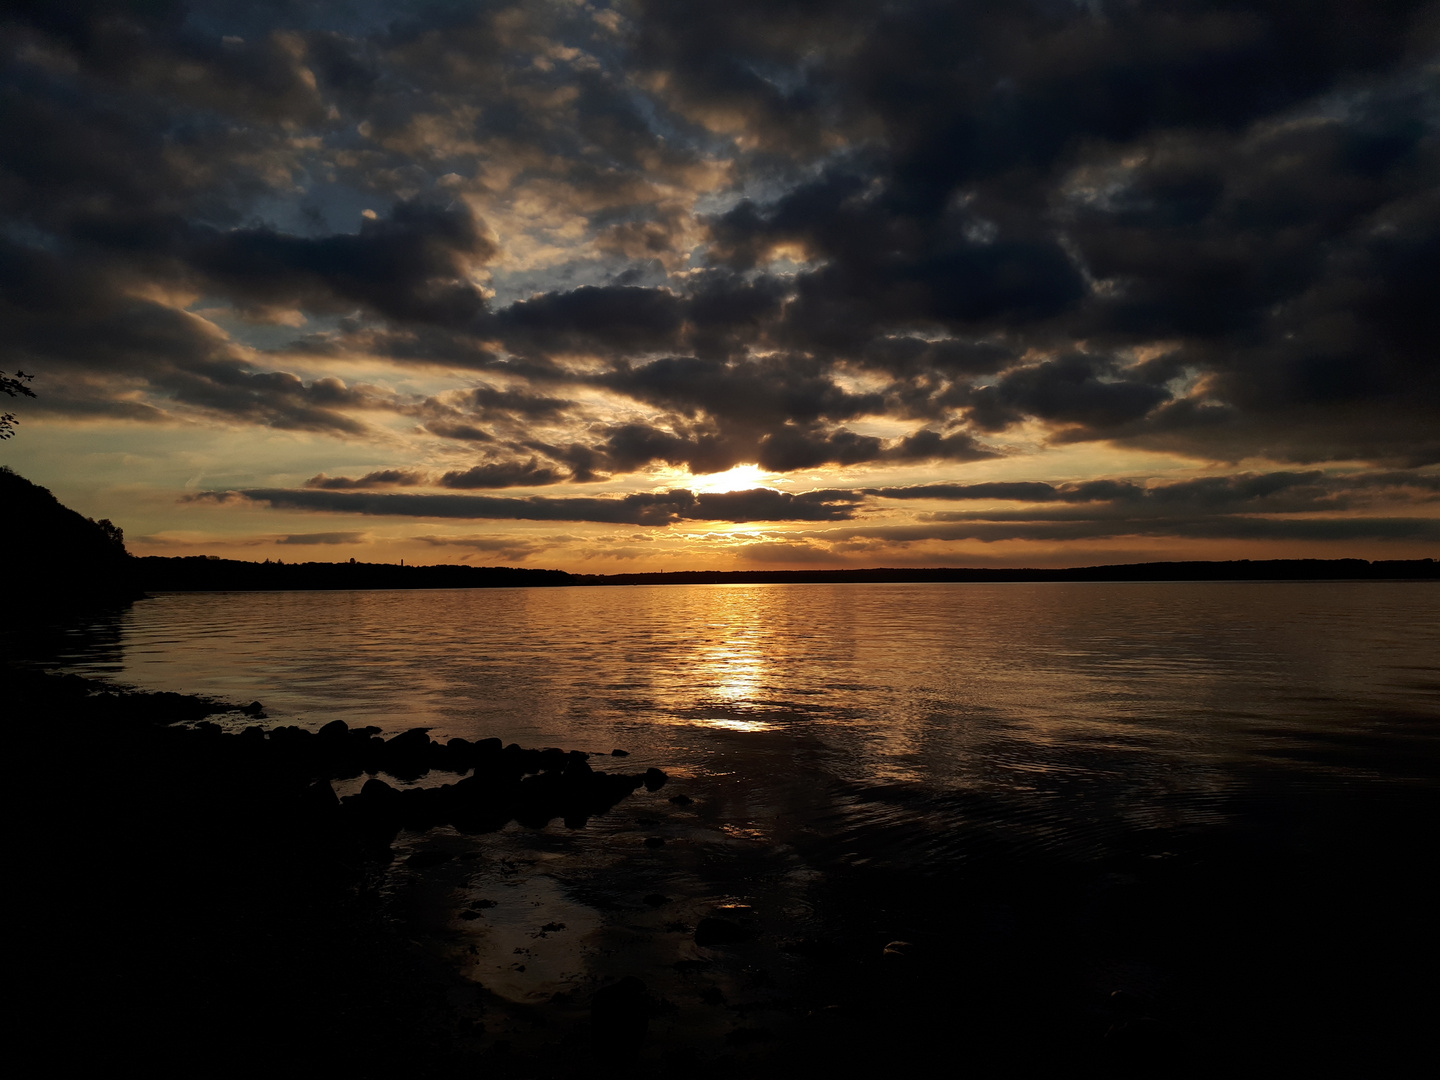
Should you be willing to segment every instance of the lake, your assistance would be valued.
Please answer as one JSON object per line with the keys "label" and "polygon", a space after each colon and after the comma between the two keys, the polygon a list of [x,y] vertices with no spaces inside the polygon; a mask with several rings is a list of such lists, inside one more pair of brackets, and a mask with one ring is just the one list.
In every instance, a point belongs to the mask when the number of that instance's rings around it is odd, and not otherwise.
{"label": "lake", "polygon": [[[1337,932],[1332,920],[1372,919],[1381,901],[1344,883],[1366,878],[1403,897],[1386,905],[1389,947],[1422,951],[1421,910],[1403,853],[1429,833],[1440,798],[1440,586],[1428,582],[657,586],[435,591],[164,594],[66,632],[58,659],[67,670],[143,687],[265,703],[269,724],[320,726],[335,718],[393,733],[425,725],[433,734],[630,755],[597,768],[664,768],[672,779],[658,794],[636,796],[584,830],[510,828],[490,838],[408,837],[401,854],[478,843],[486,861],[463,872],[394,868],[386,887],[402,912],[501,999],[534,1004],[608,976],[637,972],[678,1001],[695,994],[696,967],[733,1002],[749,994],[770,1031],[788,1022],[776,1000],[823,994],[826,981],[790,945],[817,940],[857,955],[900,937],[1009,987],[1017,958],[1065,983],[1068,1014],[1104,1031],[1104,995],[1120,988],[1183,1028],[1197,1012],[1238,1040],[1254,1004],[1239,990],[1225,1007],[1210,1000],[1219,979],[1279,978],[1298,1001],[1320,967],[1353,980],[1375,976],[1353,924]],[[744,910],[769,948],[731,961],[697,946],[680,932],[715,910]],[[695,1008],[667,1021],[693,1040],[736,1019]],[[1317,1013],[1269,1002],[1270,1013],[1315,1034]],[[1158,908],[1171,909],[1190,944],[1177,952],[1180,930],[1153,928]],[[1324,964],[1306,962],[1325,923]],[[1244,915],[1225,898],[1245,881]],[[773,992],[746,983],[762,966]],[[1116,930],[1114,907],[1137,914]],[[1285,959],[1259,960],[1261,941]]]}

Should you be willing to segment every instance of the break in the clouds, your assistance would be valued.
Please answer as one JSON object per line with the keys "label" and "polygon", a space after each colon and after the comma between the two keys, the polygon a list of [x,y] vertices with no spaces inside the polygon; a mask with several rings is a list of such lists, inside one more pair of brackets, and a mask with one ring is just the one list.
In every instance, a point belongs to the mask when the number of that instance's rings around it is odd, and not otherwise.
{"label": "break in the clouds", "polygon": [[[16,406],[15,466],[60,491],[88,490],[138,537],[327,537],[396,553],[459,550],[587,562],[636,543],[601,526],[663,527],[656,565],[723,565],[751,546],[781,560],[918,558],[949,563],[1012,541],[1014,557],[1056,560],[1078,538],[1168,554],[1421,553],[1434,539],[1440,384],[1431,310],[1440,287],[1440,7],[1433,3],[1245,2],[655,3],[129,3],[11,4],[0,18],[0,370],[34,372],[36,399]],[[557,539],[498,532],[472,544],[412,529],[417,518],[582,522],[595,528]],[[333,532],[324,523],[344,514],[391,518],[392,532]],[[766,536],[713,533],[715,523],[772,523]]]}

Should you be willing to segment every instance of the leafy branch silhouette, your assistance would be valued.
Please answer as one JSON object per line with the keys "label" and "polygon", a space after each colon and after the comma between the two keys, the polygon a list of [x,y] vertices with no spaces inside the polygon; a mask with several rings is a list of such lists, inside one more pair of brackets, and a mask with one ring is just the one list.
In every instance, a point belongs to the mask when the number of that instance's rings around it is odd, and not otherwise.
{"label": "leafy branch silhouette", "polygon": [[[13,377],[0,370],[0,391],[10,397],[20,396],[34,398],[36,394],[25,384],[33,379],[33,375],[17,370]],[[12,438],[18,420],[13,413],[7,412],[0,415],[0,440]]]}

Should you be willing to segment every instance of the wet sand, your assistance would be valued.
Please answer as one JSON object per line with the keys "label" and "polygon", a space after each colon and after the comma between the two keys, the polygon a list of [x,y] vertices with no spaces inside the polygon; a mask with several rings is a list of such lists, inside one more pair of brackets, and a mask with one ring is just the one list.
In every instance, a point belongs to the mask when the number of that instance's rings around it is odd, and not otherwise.
{"label": "wet sand", "polygon": [[[1427,862],[1436,806],[1434,783],[1295,787],[1283,774],[1257,775],[1225,824],[1137,832],[1102,851],[1067,851],[988,828],[984,813],[895,786],[863,789],[799,766],[771,796],[776,826],[763,837],[746,833],[726,796],[680,775],[650,791],[643,785],[578,828],[556,817],[479,832],[444,821],[390,832],[323,798],[304,754],[262,754],[202,719],[220,705],[169,694],[99,694],[84,680],[10,671],[25,826],[20,849],[28,1030],[65,1066],[141,1067],[151,1075],[316,1071],[357,1075],[452,1075],[479,1068],[497,1076],[757,1076],[824,1069],[840,1077],[944,1067],[982,1075],[1210,1075],[1220,1070],[1384,1068],[1423,1044],[1437,1004],[1431,984],[1415,985],[1438,957]],[[422,786],[457,780],[437,770],[414,779]],[[624,771],[625,760],[590,758],[592,768]]]}

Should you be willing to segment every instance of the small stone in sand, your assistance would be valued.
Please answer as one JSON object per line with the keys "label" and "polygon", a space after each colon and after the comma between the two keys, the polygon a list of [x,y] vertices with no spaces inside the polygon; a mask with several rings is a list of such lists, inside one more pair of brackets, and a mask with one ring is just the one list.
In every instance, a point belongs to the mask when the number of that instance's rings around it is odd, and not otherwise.
{"label": "small stone in sand", "polygon": [[723,946],[743,942],[753,936],[749,928],[727,920],[710,917],[701,920],[697,925],[694,934],[695,943],[703,947]]}
{"label": "small stone in sand", "polygon": [[591,1032],[593,1045],[602,1056],[612,1058],[628,1058],[637,1053],[647,1031],[649,1022],[649,1007],[646,983],[633,976],[626,976],[617,982],[596,991],[591,1001]]}

